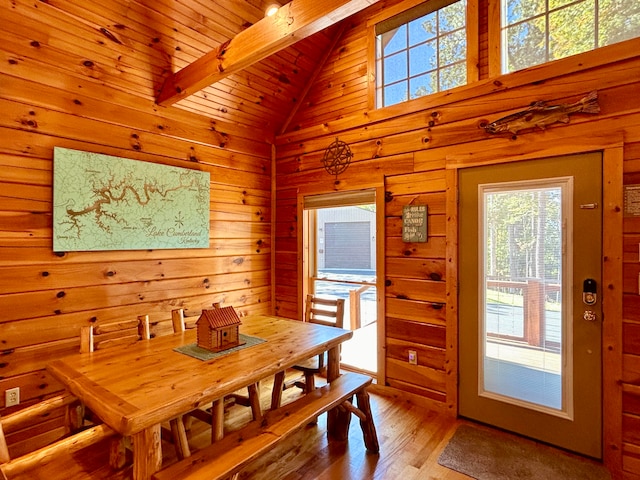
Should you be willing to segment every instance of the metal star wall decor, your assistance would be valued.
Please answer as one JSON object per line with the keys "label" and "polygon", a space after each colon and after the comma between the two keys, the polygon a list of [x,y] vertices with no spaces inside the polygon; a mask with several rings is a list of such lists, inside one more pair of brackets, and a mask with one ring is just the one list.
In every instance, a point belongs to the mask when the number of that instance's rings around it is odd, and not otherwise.
{"label": "metal star wall decor", "polygon": [[353,155],[349,147],[345,142],[341,141],[336,137],[335,141],[329,145],[325,152],[322,160],[325,168],[328,173],[333,174],[337,177],[338,175],[346,170],[350,163]]}

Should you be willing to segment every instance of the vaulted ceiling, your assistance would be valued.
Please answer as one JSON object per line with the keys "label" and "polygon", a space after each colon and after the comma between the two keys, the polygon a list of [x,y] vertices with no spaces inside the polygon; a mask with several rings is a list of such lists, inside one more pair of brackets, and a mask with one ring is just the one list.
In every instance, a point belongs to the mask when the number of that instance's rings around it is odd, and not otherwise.
{"label": "vaulted ceiling", "polygon": [[[138,0],[135,9],[148,9],[149,27],[157,30],[158,35],[151,40],[155,48],[163,50],[164,58],[169,61],[162,72],[160,81],[154,80],[155,98],[162,105],[172,105],[216,119],[276,134],[286,128],[307,85],[335,43],[340,21],[378,0],[293,0],[285,4],[274,17],[265,18],[265,10],[272,0]],[[129,29],[120,29],[114,24],[113,33],[121,40],[128,35]],[[315,24],[309,27],[309,16]]]}

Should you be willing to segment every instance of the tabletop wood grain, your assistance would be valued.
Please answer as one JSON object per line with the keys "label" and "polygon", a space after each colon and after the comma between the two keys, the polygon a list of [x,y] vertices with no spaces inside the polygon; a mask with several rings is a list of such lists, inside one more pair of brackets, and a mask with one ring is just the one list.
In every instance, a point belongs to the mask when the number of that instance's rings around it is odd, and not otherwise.
{"label": "tabletop wood grain", "polygon": [[203,361],[175,351],[174,348],[196,342],[195,330],[137,342],[130,346],[68,356],[53,362],[46,368],[106,423],[122,435],[134,434],[222,397],[250,384],[269,377],[309,357],[334,348],[352,336],[350,331],[271,316],[257,315],[242,318],[241,333],[263,338],[265,342],[207,361]]}

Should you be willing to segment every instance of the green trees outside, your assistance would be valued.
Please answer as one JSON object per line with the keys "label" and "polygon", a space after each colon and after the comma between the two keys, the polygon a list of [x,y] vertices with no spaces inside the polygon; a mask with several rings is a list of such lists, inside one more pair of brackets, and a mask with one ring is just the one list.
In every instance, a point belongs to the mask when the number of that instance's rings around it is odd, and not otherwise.
{"label": "green trees outside", "polygon": [[[503,72],[511,72],[640,36],[640,0],[501,0]],[[459,0],[378,35],[377,59],[379,72],[377,88],[381,99],[380,106],[387,106],[467,84],[466,0]]]}
{"label": "green trees outside", "polygon": [[502,0],[503,18],[503,71],[510,72],[594,49],[640,36],[640,2],[634,0],[549,0],[547,11],[544,0]]}
{"label": "green trees outside", "polygon": [[485,265],[486,276],[499,280],[522,281],[531,278],[554,282],[560,281],[562,252],[561,188],[542,188],[489,193],[485,193]]}
{"label": "green trees outside", "polygon": [[458,1],[426,16],[417,21],[428,36],[433,37],[431,48],[433,53],[431,62],[432,72],[428,77],[428,82],[411,90],[411,98],[417,98],[432,93],[449,89],[466,84],[467,80],[466,63],[466,1]]}

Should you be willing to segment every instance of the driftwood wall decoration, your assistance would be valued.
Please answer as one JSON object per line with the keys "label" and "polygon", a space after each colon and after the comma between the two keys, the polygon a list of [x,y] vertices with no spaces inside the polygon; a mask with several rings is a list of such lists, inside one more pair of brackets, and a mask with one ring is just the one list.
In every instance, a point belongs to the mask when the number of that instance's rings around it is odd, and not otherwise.
{"label": "driftwood wall decoration", "polygon": [[597,91],[592,91],[582,99],[571,104],[548,105],[543,101],[534,102],[528,109],[501,118],[495,121],[482,126],[489,134],[497,134],[505,132],[509,132],[515,135],[520,131],[525,129],[537,127],[544,130],[548,125],[558,122],[569,123],[569,115],[575,113],[587,113],[594,114],[600,112]]}

